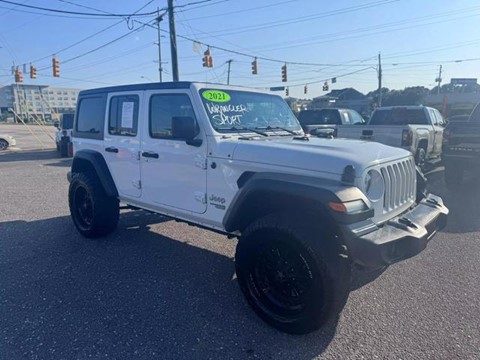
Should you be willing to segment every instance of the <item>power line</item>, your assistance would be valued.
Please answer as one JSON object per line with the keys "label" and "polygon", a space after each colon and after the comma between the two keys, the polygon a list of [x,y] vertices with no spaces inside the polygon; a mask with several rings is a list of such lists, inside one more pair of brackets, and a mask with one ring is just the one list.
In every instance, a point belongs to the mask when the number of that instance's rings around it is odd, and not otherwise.
{"label": "power line", "polygon": [[[67,14],[74,15],[91,16],[112,17],[133,17],[150,16],[156,14],[156,11],[145,13],[120,14],[114,14],[106,13],[102,14],[96,13],[90,13],[71,11],[56,9],[42,7],[19,3],[14,2],[6,0],[0,0],[1,2],[21,7],[29,8],[39,10],[57,13]],[[165,8],[161,10],[166,10]],[[14,11],[17,9],[13,9]]]}
{"label": "power line", "polygon": [[[192,2],[185,4],[181,5],[177,5],[173,7],[176,8],[182,8],[187,7],[193,5],[198,5],[206,3],[209,3],[215,0],[202,0],[200,1]],[[217,1],[214,3],[208,5],[212,5],[223,2],[229,1],[231,0],[219,0],[221,1]],[[206,5],[201,6],[202,7]]]}

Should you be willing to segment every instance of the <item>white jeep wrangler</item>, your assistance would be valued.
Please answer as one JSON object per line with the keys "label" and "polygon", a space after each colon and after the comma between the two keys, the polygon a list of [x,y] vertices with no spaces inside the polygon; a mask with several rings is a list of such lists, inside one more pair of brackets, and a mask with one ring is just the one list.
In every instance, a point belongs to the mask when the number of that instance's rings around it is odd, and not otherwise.
{"label": "white jeep wrangler", "polygon": [[235,259],[236,273],[240,287],[249,304],[263,320],[280,330],[291,333],[306,333],[317,329],[342,310],[349,293],[351,265],[357,264],[365,268],[381,268],[419,253],[438,230],[445,226],[448,212],[440,197],[425,194],[425,178],[416,169],[412,155],[407,151],[371,142],[307,137],[288,106],[279,96],[255,90],[202,83],[179,82],[130,85],[82,91],[79,96],[73,132],[74,157],[70,174],[69,202],[72,219],[81,234],[87,237],[101,237],[113,232],[119,219],[119,202],[239,238]]}

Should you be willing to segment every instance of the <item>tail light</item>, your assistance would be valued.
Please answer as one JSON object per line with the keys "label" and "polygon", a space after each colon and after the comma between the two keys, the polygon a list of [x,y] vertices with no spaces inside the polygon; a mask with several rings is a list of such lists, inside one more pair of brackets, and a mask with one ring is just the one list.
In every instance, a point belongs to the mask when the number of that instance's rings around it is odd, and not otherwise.
{"label": "tail light", "polygon": [[413,141],[413,131],[408,129],[404,129],[402,133],[402,146],[411,146]]}
{"label": "tail light", "polygon": [[449,142],[450,134],[450,130],[446,129],[445,129],[443,133],[443,139],[442,141],[443,145],[447,145]]}
{"label": "tail light", "polygon": [[310,135],[310,130],[304,130],[305,135]]}
{"label": "tail light", "polygon": [[337,138],[338,133],[338,129],[336,128],[335,128],[332,134],[333,137],[336,138]]}

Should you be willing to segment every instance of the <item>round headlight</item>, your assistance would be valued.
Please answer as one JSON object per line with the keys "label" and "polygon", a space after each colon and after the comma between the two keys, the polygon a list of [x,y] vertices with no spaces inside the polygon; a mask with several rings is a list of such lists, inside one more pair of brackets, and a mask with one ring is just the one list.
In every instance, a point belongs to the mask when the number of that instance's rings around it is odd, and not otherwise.
{"label": "round headlight", "polygon": [[370,200],[375,202],[379,200],[383,197],[385,189],[384,179],[380,172],[376,170],[369,170],[365,176],[364,181],[364,191],[367,196]]}

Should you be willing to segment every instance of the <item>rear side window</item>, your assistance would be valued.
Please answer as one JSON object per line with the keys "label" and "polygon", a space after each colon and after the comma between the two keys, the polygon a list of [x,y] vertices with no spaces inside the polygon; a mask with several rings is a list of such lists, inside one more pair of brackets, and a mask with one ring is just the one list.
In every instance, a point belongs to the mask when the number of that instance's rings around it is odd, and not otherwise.
{"label": "rear side window", "polygon": [[130,136],[136,136],[137,134],[138,121],[139,105],[139,97],[136,95],[127,95],[123,96],[115,96],[110,99],[109,122],[109,133],[113,135]]}
{"label": "rear side window", "polygon": [[396,109],[376,110],[373,115],[369,123],[371,125],[427,125],[428,123],[427,115],[423,109],[413,109],[400,108]]}
{"label": "rear side window", "polygon": [[194,111],[189,97],[185,94],[159,94],[157,95],[152,95],[150,100],[149,119],[149,126],[150,136],[153,138],[172,138],[172,119],[175,117],[191,117],[196,120]]}
{"label": "rear side window", "polygon": [[334,109],[323,109],[321,110],[310,110],[302,111],[299,115],[299,120],[302,125],[318,125],[337,124],[341,124],[341,120],[340,115],[338,110]]}
{"label": "rear side window", "polygon": [[103,131],[105,112],[106,102],[104,96],[99,96],[97,97],[89,97],[81,99],[78,106],[78,111],[75,136],[80,137],[98,139],[103,139]]}
{"label": "rear side window", "polygon": [[364,120],[362,116],[357,112],[353,110],[348,110],[349,116],[352,124],[360,124],[364,123]]}

